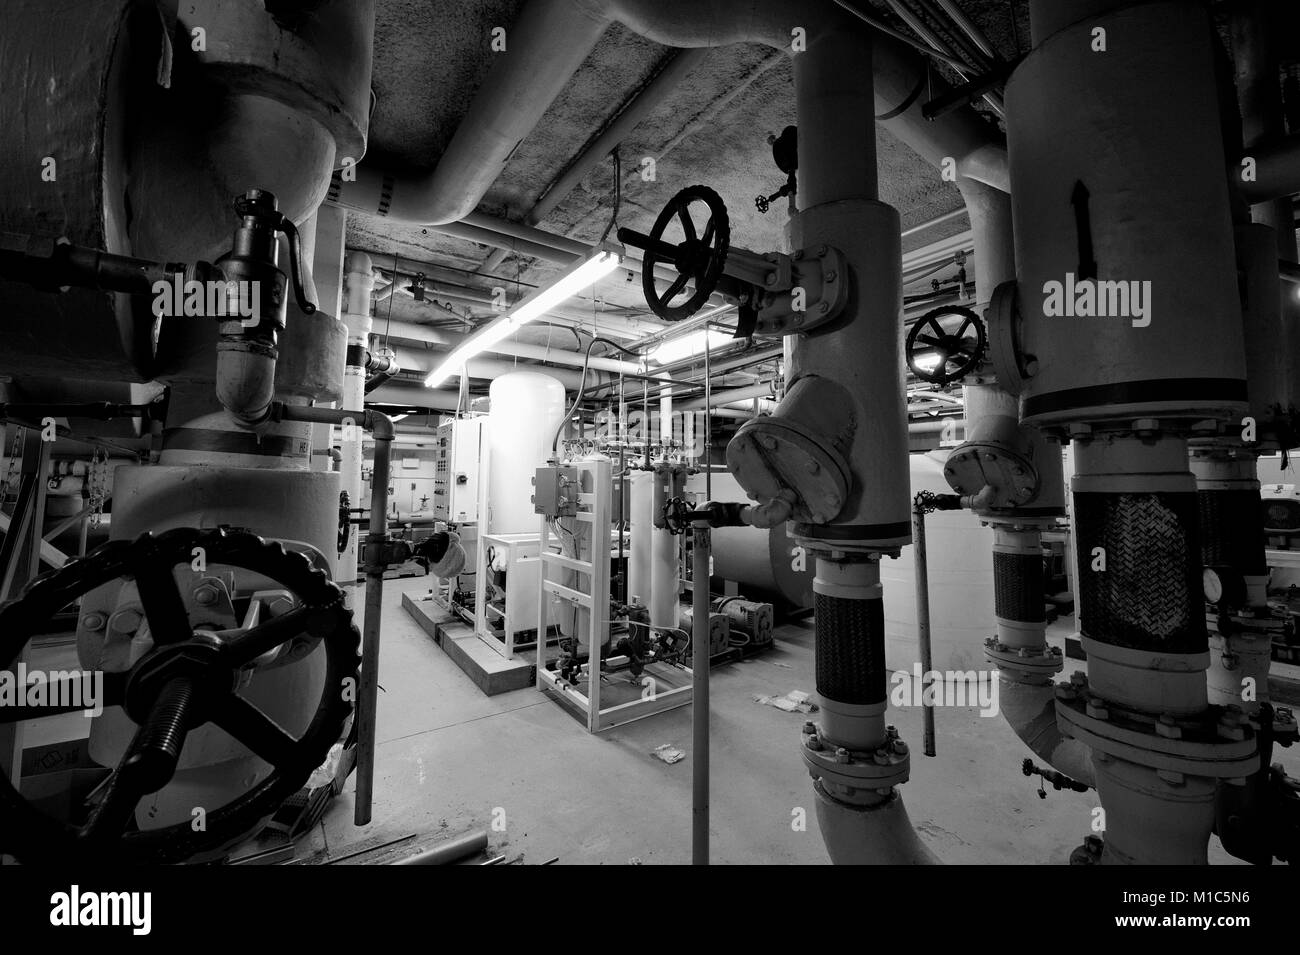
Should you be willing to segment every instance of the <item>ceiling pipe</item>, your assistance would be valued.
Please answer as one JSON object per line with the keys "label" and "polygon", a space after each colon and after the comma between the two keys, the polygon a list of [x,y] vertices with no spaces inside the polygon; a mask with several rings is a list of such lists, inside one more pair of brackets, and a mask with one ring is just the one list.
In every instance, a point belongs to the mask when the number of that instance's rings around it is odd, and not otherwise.
{"label": "ceiling pipe", "polygon": [[[501,375],[520,370],[535,371],[554,378],[570,391],[576,391],[580,385],[581,371],[572,368],[541,367],[530,363],[488,358],[472,358],[465,364],[469,378],[491,380]],[[393,348],[403,372],[415,373],[423,378],[444,355],[440,352],[399,346]],[[586,377],[586,386],[588,390],[604,391],[617,383],[617,378],[608,371],[589,370]],[[404,379],[394,379],[387,387],[394,385],[406,388],[424,388],[422,381],[411,380],[407,385]],[[408,396],[407,402],[416,400]]]}
{"label": "ceiling pipe", "polygon": [[376,404],[435,409],[439,411],[454,411],[458,408],[459,394],[458,388],[430,389],[411,387],[390,383],[376,388],[365,396],[366,404]]}
{"label": "ceiling pipe", "polygon": [[[614,19],[643,36],[669,46],[695,48],[755,41],[790,52],[794,27],[816,33],[820,25],[831,24],[833,29],[858,26],[836,7],[802,5],[791,0],[701,2],[680,0],[529,0],[508,35],[509,51],[498,58],[433,172],[406,178],[362,163],[353,182],[336,175],[331,185],[331,201],[357,211],[398,221],[437,225],[459,222],[474,212],[520,142],[528,136]],[[934,166],[952,157],[960,174],[1008,190],[1005,143],[999,133],[970,109],[955,110],[931,122],[921,115],[926,84],[933,95],[942,95],[948,85],[930,77],[926,62],[905,44],[877,32],[870,35],[878,121]]]}
{"label": "ceiling pipe", "polygon": [[[584,362],[584,356],[582,352],[550,345],[523,343],[506,340],[486,348],[485,352],[581,368]],[[449,350],[464,342],[468,336],[453,333],[412,322],[394,321],[385,330],[386,336],[391,340],[412,342],[425,345],[435,345]],[[624,361],[592,355],[587,363],[590,369],[622,373],[639,374],[643,367],[635,362]]]}
{"label": "ceiling pipe", "polygon": [[[534,226],[543,221],[586,177],[591,171],[606,160],[609,155],[709,54],[706,48],[692,50],[678,50],[671,52],[665,64],[653,78],[630,97],[623,108],[581,152],[546,190],[522,221],[523,225]],[[481,271],[490,272],[498,268],[508,253],[503,249],[497,249],[484,261]]]}
{"label": "ceiling pipe", "polygon": [[[394,266],[394,257],[372,253],[378,272],[395,275],[401,279],[410,279],[422,273],[425,277],[427,298],[440,299],[496,310],[499,301],[491,289],[471,287],[459,284],[467,277],[441,266],[398,257]],[[665,327],[663,323],[638,316],[629,316],[610,311],[591,312],[576,306],[556,306],[548,312],[546,320],[586,330],[596,329],[623,338],[636,338],[660,331]],[[502,279],[498,287],[524,294],[532,289],[528,286],[518,286],[510,280]],[[401,286],[401,281],[391,284]],[[377,321],[382,321],[382,316],[377,316]]]}
{"label": "ceiling pipe", "polygon": [[488,189],[496,182],[519,143],[526,138],[598,42],[609,22],[599,4],[569,0],[529,0],[506,35],[507,49],[497,55],[472,104],[433,171],[418,177],[399,177],[363,162],[356,170],[356,181],[344,183],[338,175],[332,184],[338,205],[402,222],[442,224],[460,221],[476,209]]}
{"label": "ceiling pipe", "polygon": [[[770,397],[772,393],[772,385],[770,383],[752,385],[734,389],[713,392],[709,403],[716,405],[727,405],[740,401]],[[675,410],[687,411],[692,410],[703,410],[706,406],[706,401],[703,397],[678,403]]]}

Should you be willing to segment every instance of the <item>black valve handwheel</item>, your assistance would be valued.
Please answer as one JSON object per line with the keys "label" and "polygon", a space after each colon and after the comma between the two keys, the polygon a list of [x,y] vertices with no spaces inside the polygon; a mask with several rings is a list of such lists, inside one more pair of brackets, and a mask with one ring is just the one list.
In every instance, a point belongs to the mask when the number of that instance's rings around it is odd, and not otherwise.
{"label": "black valve handwheel", "polygon": [[[698,311],[713,293],[723,272],[729,248],[729,220],[725,204],[715,191],[703,185],[692,185],[681,190],[667,204],[656,219],[647,242],[642,267],[642,284],[647,303],[653,312],[665,321],[673,322],[683,320]],[[661,294],[658,290],[654,270],[660,263],[674,266],[679,274]],[[691,211],[692,203],[702,202],[708,209],[708,217],[701,229],[697,227]],[[675,245],[665,240],[665,234],[675,220],[679,225],[685,239]],[[671,301],[685,291],[688,283],[694,283],[694,292],[680,304],[673,305]]]}
{"label": "black valve handwheel", "polygon": [[[986,346],[986,334],[982,320],[972,310],[957,306],[942,306],[925,314],[910,327],[905,342],[905,353],[909,369],[920,379],[933,384],[946,384],[959,379],[974,371],[981,361]],[[923,363],[924,359],[937,355],[937,361]]]}
{"label": "black valve handwheel", "polygon": [[674,497],[666,501],[662,508],[662,516],[665,528],[674,536],[682,535],[691,526],[691,509],[687,502],[681,498]]}
{"label": "black valve handwheel", "polygon": [[[84,557],[33,580],[19,598],[0,608],[0,665],[13,667],[27,642],[75,599],[118,578],[134,578],[154,646],[127,673],[104,673],[103,705],[120,705],[140,727],[101,790],[103,794],[82,824],[73,826],[42,813],[25,799],[0,768],[0,850],[27,862],[75,861],[137,863],[175,863],[234,842],[299,790],[341,736],[355,699],[360,638],[339,589],[304,556],[245,532],[180,528],[130,541],[110,541]],[[197,832],[189,821],[157,829],[131,829],[138,800],[168,784],[175,771],[188,732],[212,722],[273,767],[252,789],[221,807],[203,807],[205,826]],[[200,552],[207,566],[239,567],[275,581],[294,595],[294,607],[247,630],[193,630],[175,577],[178,566],[184,575]],[[265,654],[285,643],[304,639],[324,646],[325,672],[320,699],[305,731],[296,739],[237,691],[241,675]],[[0,707],[0,723],[54,714],[59,711]]]}

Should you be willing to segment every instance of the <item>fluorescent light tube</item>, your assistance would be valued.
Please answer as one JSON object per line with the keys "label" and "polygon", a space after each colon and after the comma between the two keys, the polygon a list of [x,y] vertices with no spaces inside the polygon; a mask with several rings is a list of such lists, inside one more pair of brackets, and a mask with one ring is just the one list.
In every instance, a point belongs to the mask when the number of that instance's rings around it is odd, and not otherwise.
{"label": "fluorescent light tube", "polygon": [[511,308],[508,312],[479,329],[454,349],[426,378],[424,383],[426,387],[436,387],[449,377],[460,374],[463,367],[469,360],[508,337],[525,324],[542,316],[567,299],[617,269],[623,257],[620,248],[606,245],[597,248],[591,256],[576,263],[550,284],[536,290]]}
{"label": "fluorescent light tube", "polygon": [[648,357],[660,365],[666,364],[704,353],[706,337],[711,351],[729,343],[734,339],[729,333],[718,331],[701,329],[695,332],[665,342],[653,350]]}

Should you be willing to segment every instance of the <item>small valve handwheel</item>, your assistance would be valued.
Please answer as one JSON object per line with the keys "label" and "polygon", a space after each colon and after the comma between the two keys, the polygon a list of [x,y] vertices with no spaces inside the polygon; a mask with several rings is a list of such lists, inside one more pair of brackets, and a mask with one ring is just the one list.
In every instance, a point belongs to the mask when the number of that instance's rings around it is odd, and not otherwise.
{"label": "small valve handwheel", "polygon": [[[34,580],[19,598],[0,608],[0,666],[13,666],[32,637],[47,630],[50,619],[80,597],[119,578],[134,578],[154,646],[126,672],[104,672],[102,700],[104,706],[120,705],[139,728],[100,790],[102,794],[81,824],[66,823],[41,812],[15,789],[6,772],[0,769],[0,849],[25,862],[175,863],[232,844],[296,792],[340,739],[355,696],[360,638],[339,589],[303,555],[244,532],[180,528],[130,541],[109,541],[86,556]],[[202,832],[188,822],[139,831],[133,826],[137,802],[167,785],[175,773],[188,733],[208,722],[219,727],[271,766],[271,773],[222,807],[208,807]],[[244,630],[194,630],[177,581],[199,553],[207,565],[242,569],[277,582],[294,596],[293,608]],[[323,644],[325,659],[322,693],[305,731],[297,739],[237,691],[243,675],[272,649],[299,640]],[[36,718],[60,711],[40,708],[2,707],[0,723]]]}
{"label": "small valve handwheel", "polygon": [[982,320],[972,310],[957,306],[942,306],[925,314],[912,325],[905,340],[905,353],[909,369],[920,379],[933,384],[946,384],[959,379],[973,372],[982,359],[986,343],[986,334]]}
{"label": "small valve handwheel", "polygon": [[[647,303],[653,312],[665,321],[673,322],[683,320],[698,311],[713,293],[723,272],[729,248],[729,220],[725,204],[715,191],[703,185],[691,185],[680,191],[669,201],[654,223],[643,259],[642,282]],[[661,295],[657,288],[654,271],[657,264],[671,264],[680,273]],[[708,217],[702,229],[698,229],[691,214],[691,205],[700,201],[707,207]],[[674,219],[679,223],[684,240],[674,246],[664,237]],[[694,283],[694,291],[686,300],[674,306],[671,301],[685,290],[689,281]],[[675,249],[670,258],[666,253],[665,246]]]}
{"label": "small valve handwheel", "polygon": [[662,513],[665,528],[674,536],[684,534],[691,524],[691,509],[687,502],[681,498],[674,497],[666,501],[663,506]]}

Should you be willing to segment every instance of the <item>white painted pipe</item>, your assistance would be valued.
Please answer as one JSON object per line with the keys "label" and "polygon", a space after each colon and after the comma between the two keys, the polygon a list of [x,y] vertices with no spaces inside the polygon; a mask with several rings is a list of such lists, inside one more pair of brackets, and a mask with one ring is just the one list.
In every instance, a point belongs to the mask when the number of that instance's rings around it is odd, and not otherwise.
{"label": "white painted pipe", "polygon": [[[652,627],[676,627],[678,623],[678,592],[680,587],[678,538],[670,533],[666,528],[652,527],[651,544],[651,585],[650,622]],[[671,470],[666,467],[657,467],[653,476],[654,483],[671,482]]]}
{"label": "white painted pipe", "polygon": [[654,474],[648,471],[638,470],[630,474],[630,498],[629,509],[630,547],[628,567],[628,601],[649,607],[652,599],[651,540],[654,533],[652,510]]}
{"label": "white painted pipe", "polygon": [[[584,360],[582,352],[551,344],[532,344],[507,340],[485,348],[485,353],[511,356],[581,368]],[[437,345],[451,349],[463,342],[467,336],[411,322],[395,321],[384,324],[384,335],[390,339]],[[592,355],[588,363],[589,369],[639,374],[643,368],[637,363]],[[557,334],[564,339],[571,339],[572,335],[564,330]]]}
{"label": "white painted pipe", "polygon": [[[345,279],[343,320],[348,330],[348,355],[344,376],[342,408],[359,409],[364,407],[366,373],[364,356],[372,326],[370,298],[374,283],[371,258],[364,253],[348,252],[344,263]],[[340,470],[340,489],[347,493],[351,507],[362,507],[362,446],[363,432],[359,421],[355,427],[338,429],[337,436],[341,453]],[[346,548],[338,559],[338,580],[346,583],[358,580],[359,542],[362,535],[355,527]]]}

